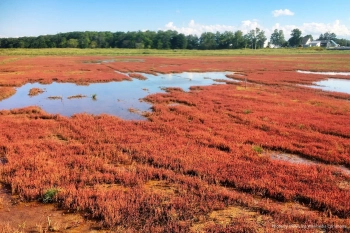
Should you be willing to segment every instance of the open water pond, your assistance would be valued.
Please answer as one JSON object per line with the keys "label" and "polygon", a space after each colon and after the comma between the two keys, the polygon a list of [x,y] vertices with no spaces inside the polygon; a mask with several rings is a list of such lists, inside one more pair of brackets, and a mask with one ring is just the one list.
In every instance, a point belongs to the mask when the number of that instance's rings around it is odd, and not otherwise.
{"label": "open water pond", "polygon": [[[312,83],[315,85],[309,86],[309,87],[321,89],[325,91],[330,91],[341,92],[350,94],[350,80],[345,79],[329,78],[327,80],[323,80]],[[307,74],[314,74],[332,76],[349,76],[350,78],[350,72],[317,72],[305,71],[297,70],[297,72]]]}
{"label": "open water pond", "polygon": [[297,70],[297,72],[307,74],[311,74],[326,75],[334,76],[337,75],[346,76],[350,76],[350,72],[317,72],[309,71]]}
{"label": "open water pond", "polygon": [[[112,82],[104,83],[94,83],[86,86],[82,86],[71,83],[54,83],[46,85],[37,83],[29,83],[17,88],[16,94],[7,99],[0,101],[0,110],[26,107],[29,106],[39,106],[48,113],[57,114],[68,116],[79,113],[100,114],[104,113],[117,116],[124,119],[133,120],[145,119],[140,113],[146,111],[150,111],[151,104],[142,101],[143,98],[150,94],[164,92],[163,88],[170,87],[177,87],[181,88],[185,91],[189,91],[190,86],[199,86],[217,84],[223,84],[223,82],[218,82],[214,79],[220,80],[235,81],[224,76],[232,72],[217,72],[195,73],[186,72],[175,74],[158,74],[158,76],[147,74],[141,74],[148,79],[144,80],[133,79],[133,81]],[[44,93],[34,96],[28,96],[30,88],[39,88],[44,90]],[[67,98],[76,95],[87,96],[82,98]],[[96,99],[91,97],[96,94]]]}
{"label": "open water pond", "polygon": [[315,85],[314,85],[310,87],[317,88],[327,91],[330,91],[341,92],[350,94],[350,80],[340,79],[330,78],[326,80],[317,81],[319,82],[314,82]]}

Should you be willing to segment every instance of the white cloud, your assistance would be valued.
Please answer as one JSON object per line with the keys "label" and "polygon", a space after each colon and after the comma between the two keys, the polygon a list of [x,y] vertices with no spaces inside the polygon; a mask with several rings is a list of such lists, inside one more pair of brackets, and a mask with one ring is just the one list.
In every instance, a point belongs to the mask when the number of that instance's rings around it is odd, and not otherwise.
{"label": "white cloud", "polygon": [[189,23],[189,27],[190,25],[191,27],[195,25],[194,19],[193,21],[192,19]]}
{"label": "white cloud", "polygon": [[336,20],[332,23],[318,23],[314,22],[308,23],[304,23],[301,25],[285,25],[281,26],[280,24],[276,23],[272,28],[272,30],[276,29],[285,31],[284,32],[284,34],[286,39],[290,38],[290,34],[293,29],[297,28],[301,30],[303,36],[310,34],[311,35],[316,39],[318,38],[320,34],[322,34],[326,32],[332,32],[336,34],[338,39],[339,38],[349,38],[350,36],[350,28],[343,24],[338,20]]}
{"label": "white cloud", "polygon": [[218,31],[220,32],[229,31],[236,32],[234,31],[241,30],[245,34],[251,30],[257,28],[257,27],[265,31],[265,36],[269,39],[270,36],[274,29],[283,30],[285,37],[287,40],[290,38],[290,34],[293,29],[297,28],[301,30],[303,36],[310,34],[316,39],[318,38],[321,33],[330,32],[334,32],[337,36],[337,38],[350,38],[350,28],[343,24],[338,20],[331,23],[316,23],[318,22],[305,23],[298,25],[290,24],[292,25],[282,25],[279,23],[277,23],[271,27],[264,27],[258,20],[255,19],[251,20],[247,20],[241,21],[241,23],[237,25],[230,25],[218,24],[208,25],[197,23],[192,19],[186,26],[179,27],[172,22],[167,23],[164,27],[158,30],[175,30],[186,35],[192,34],[200,36],[204,32],[212,32],[214,33]]}
{"label": "white cloud", "polygon": [[239,25],[238,30],[240,30],[244,33],[248,33],[249,31],[254,29],[259,28],[263,30],[264,30],[260,24],[259,24],[257,20],[244,20],[243,22],[242,20],[240,27]]}
{"label": "white cloud", "polygon": [[218,31],[220,32],[229,31],[235,31],[240,30],[244,33],[246,33],[250,30],[254,29],[257,27],[261,28],[257,20],[246,20],[242,21],[240,25],[237,26],[220,24],[206,25],[198,23],[197,23],[193,20],[192,20],[186,25],[188,26],[179,27],[177,26],[172,22],[167,23],[164,28],[160,29],[163,30],[175,30],[186,35],[193,34],[191,35],[196,35],[200,36],[203,32],[212,32],[214,33]]}
{"label": "white cloud", "polygon": [[175,30],[186,35],[193,34],[200,35],[204,32],[212,32],[214,33],[218,31],[222,32],[223,31],[234,31],[236,27],[232,26],[215,24],[217,25],[206,25],[195,23],[195,21],[191,20],[188,24],[187,26],[179,27],[177,26],[172,22],[167,23],[163,29],[164,30]]}
{"label": "white cloud", "polygon": [[332,23],[325,24],[323,23],[314,23],[316,22],[308,23],[304,23],[302,26],[302,31],[303,29],[306,33],[307,34],[319,34],[327,32],[334,32],[337,36],[338,38],[343,37],[349,37],[350,35],[350,30],[346,25],[342,24],[341,24],[339,20],[336,20]]}
{"label": "white cloud", "polygon": [[278,9],[280,10],[276,10],[272,11],[272,13],[274,17],[285,16],[293,16],[294,14],[295,13],[289,10],[290,9],[286,9],[282,10],[284,9]]}
{"label": "white cloud", "polygon": [[[0,38],[16,38],[25,37],[23,36],[10,36],[0,35]],[[29,37],[31,37],[30,35]]]}
{"label": "white cloud", "polygon": [[275,30],[273,29],[283,30],[285,37],[285,38],[289,38],[289,36],[292,30],[296,28],[299,28],[301,31],[301,27],[296,25],[281,25],[278,23],[277,23],[270,29],[272,29],[271,31]]}

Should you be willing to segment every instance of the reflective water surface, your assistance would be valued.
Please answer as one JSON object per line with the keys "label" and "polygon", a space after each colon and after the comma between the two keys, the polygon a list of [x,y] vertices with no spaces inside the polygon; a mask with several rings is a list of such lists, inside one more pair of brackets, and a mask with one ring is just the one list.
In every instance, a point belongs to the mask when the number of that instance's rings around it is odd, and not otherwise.
{"label": "reflective water surface", "polygon": [[330,78],[330,79],[318,81],[319,82],[314,82],[315,85],[310,87],[317,88],[327,91],[330,91],[341,92],[350,94],[350,80]]}
{"label": "reflective water surface", "polygon": [[[321,89],[326,91],[330,91],[341,92],[350,94],[350,79],[328,78],[330,79],[318,81],[313,83],[315,85],[309,86],[309,87]],[[349,76],[350,78],[350,72],[317,72],[307,71],[297,70],[298,73],[311,74],[315,74],[333,76]]]}
{"label": "reflective water surface", "polygon": [[312,74],[327,75],[339,75],[350,76],[350,72],[317,72],[309,71],[297,70],[297,72],[307,74]]}
{"label": "reflective water surface", "polygon": [[[307,86],[309,87],[321,89],[325,91],[333,91],[346,93],[350,94],[350,79],[329,78],[328,79],[319,81],[318,82],[314,82],[312,86]],[[300,70],[297,70],[298,73],[309,74],[316,74],[332,76],[337,75],[349,76],[350,78],[350,72],[316,72]]]}
{"label": "reflective water surface", "polygon": [[[17,88],[16,94],[7,99],[0,101],[0,110],[18,108],[29,106],[39,106],[48,113],[59,114],[69,116],[78,113],[101,114],[103,113],[117,116],[125,119],[136,120],[145,118],[140,113],[144,111],[150,111],[151,104],[142,101],[141,99],[150,94],[164,92],[163,88],[170,87],[177,87],[181,88],[185,91],[189,91],[190,86],[198,86],[216,84],[222,84],[222,82],[217,82],[213,79],[235,81],[224,76],[232,72],[217,72],[195,73],[186,72],[175,74],[158,74],[157,76],[148,74],[141,74],[148,79],[144,80],[133,79],[133,81],[112,82],[104,83],[96,83],[85,86],[81,86],[70,83],[54,83],[46,85],[37,83],[29,83]],[[45,92],[36,96],[28,96],[30,88],[42,88]],[[78,95],[87,96],[83,98],[72,98],[68,99],[68,97]]]}

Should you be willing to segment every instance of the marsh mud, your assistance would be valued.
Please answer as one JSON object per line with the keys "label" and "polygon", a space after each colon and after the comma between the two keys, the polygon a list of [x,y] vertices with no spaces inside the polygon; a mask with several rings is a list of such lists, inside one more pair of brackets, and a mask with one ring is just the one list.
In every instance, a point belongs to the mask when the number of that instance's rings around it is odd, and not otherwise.
{"label": "marsh mud", "polygon": [[[307,159],[297,155],[293,154],[285,153],[276,151],[274,152],[267,153],[273,161],[274,160],[283,161],[295,164],[314,165],[322,165],[322,163],[318,161]],[[346,168],[345,166],[337,165],[324,165],[337,170],[347,175],[350,175],[350,169]]]}

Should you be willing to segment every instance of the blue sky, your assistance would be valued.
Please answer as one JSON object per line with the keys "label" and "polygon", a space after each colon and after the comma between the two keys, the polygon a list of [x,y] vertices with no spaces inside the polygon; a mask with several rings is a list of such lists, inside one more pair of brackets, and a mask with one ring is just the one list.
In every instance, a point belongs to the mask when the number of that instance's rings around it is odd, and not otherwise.
{"label": "blue sky", "polygon": [[203,32],[230,31],[241,30],[245,33],[253,28],[258,27],[266,32],[266,36],[269,38],[274,29],[283,29],[287,40],[290,36],[290,31],[295,28],[299,28],[303,33],[303,35],[310,34],[316,38],[322,33],[329,31],[336,33],[337,37],[350,39],[350,0],[334,0],[330,1],[324,0],[278,0],[263,1],[259,0],[179,0],[175,1],[161,0],[31,0],[0,0],[0,37],[11,37],[34,36],[74,31],[127,31],[150,30],[154,31],[171,29],[187,34],[195,34],[199,35]]}

